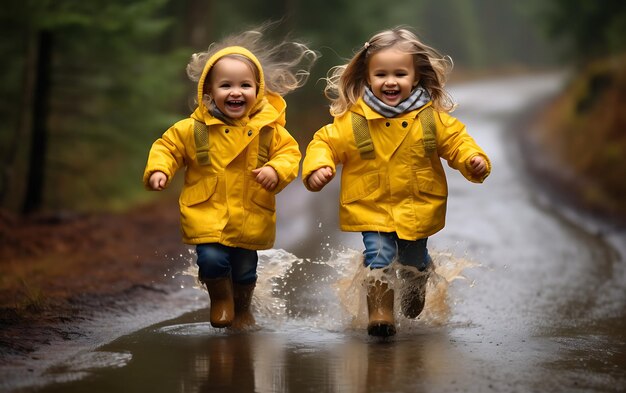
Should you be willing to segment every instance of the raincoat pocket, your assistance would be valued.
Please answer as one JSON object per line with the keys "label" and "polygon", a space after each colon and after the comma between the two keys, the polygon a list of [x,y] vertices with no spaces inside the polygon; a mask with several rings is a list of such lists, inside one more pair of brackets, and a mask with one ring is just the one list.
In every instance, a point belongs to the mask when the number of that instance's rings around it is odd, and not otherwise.
{"label": "raincoat pocket", "polygon": [[181,193],[180,200],[181,205],[188,206],[193,206],[206,201],[211,198],[215,191],[217,183],[217,177],[213,176],[214,177],[204,178],[195,184],[184,188]]}
{"label": "raincoat pocket", "polygon": [[371,194],[379,188],[380,184],[379,175],[377,171],[372,173],[368,173],[350,182],[352,183],[346,187],[342,187],[341,197],[341,201],[344,205],[364,198]]}
{"label": "raincoat pocket", "polygon": [[254,185],[250,187],[250,192],[252,193],[250,197],[253,203],[265,209],[269,210],[274,213],[275,209],[275,198],[274,194],[264,189],[260,186]]}
{"label": "raincoat pocket", "polygon": [[447,185],[445,180],[441,180],[434,177],[432,171],[428,170],[422,171],[416,171],[417,188],[419,193],[445,197],[448,195]]}
{"label": "raincoat pocket", "polygon": [[271,247],[275,239],[275,199],[274,194],[263,189],[257,182],[247,184],[246,189],[244,220],[240,234],[237,240],[240,244],[244,244],[255,249],[263,249]]}

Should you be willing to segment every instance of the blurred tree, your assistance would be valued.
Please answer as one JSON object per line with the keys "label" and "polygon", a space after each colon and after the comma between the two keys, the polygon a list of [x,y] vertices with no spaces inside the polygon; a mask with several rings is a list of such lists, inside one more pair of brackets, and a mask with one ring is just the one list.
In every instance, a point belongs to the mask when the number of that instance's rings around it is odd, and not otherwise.
{"label": "blurred tree", "polygon": [[[170,59],[181,57],[169,52],[160,55],[159,39],[170,23],[157,13],[167,0],[146,0],[129,4],[123,0],[96,0],[89,2],[32,0],[21,2],[10,2],[2,11],[0,18],[3,35],[16,36],[14,43],[3,45],[4,58],[13,59],[2,67],[15,79],[2,88],[0,113],[9,119],[3,125],[1,141],[6,158],[4,176],[0,186],[3,207],[26,213],[45,208],[87,208],[90,202],[113,204],[126,198],[130,182],[137,182],[141,163],[129,168],[125,156],[141,154],[145,160],[146,130],[163,127],[174,118],[169,109],[172,97],[179,89],[166,86],[177,70]],[[15,102],[21,102],[16,112]]]}
{"label": "blurred tree", "polygon": [[527,15],[523,10],[521,3],[495,0],[396,0],[391,19],[394,24],[406,24],[413,27],[423,40],[443,53],[452,57],[456,68],[480,71],[514,66],[529,67],[544,65],[553,63],[554,58],[535,20]]}
{"label": "blurred tree", "polygon": [[561,179],[557,165],[552,170],[563,183],[558,185],[568,187],[568,193],[585,206],[585,210],[602,213],[611,220],[626,220],[626,182],[626,137],[623,131],[626,127],[626,116],[623,109],[626,104],[626,2],[617,0],[594,1],[590,0],[554,0],[547,2],[536,0],[526,5],[541,23],[548,36],[559,43],[566,50],[560,54],[575,66],[563,91],[548,108],[547,122],[537,137],[548,153],[553,154],[556,162],[576,175]]}
{"label": "blurred tree", "polygon": [[546,32],[551,38],[565,41],[566,51],[565,55],[576,60],[580,63],[586,63],[600,58],[626,52],[626,2],[619,0],[607,0],[603,1],[587,0],[561,0],[543,1],[535,0],[531,5],[533,12],[541,22]]}
{"label": "blurred tree", "polygon": [[306,41],[323,55],[314,68],[307,86],[287,98],[289,128],[304,146],[315,130],[330,119],[322,92],[324,84],[321,80],[332,66],[344,63],[362,43],[379,30],[403,24],[412,26],[426,42],[452,56],[460,69],[497,66],[513,61],[526,62],[530,59],[546,60],[528,24],[512,3],[493,0],[398,0],[394,2],[338,0],[280,0],[227,2],[206,0],[93,0],[89,2],[70,0],[25,0],[21,2],[6,2],[0,10],[0,52],[3,56],[0,69],[0,206],[13,210],[62,209],[107,209],[121,207],[154,195],[143,192],[139,180],[150,144],[170,125],[192,109],[195,86],[185,76],[185,66],[191,53],[206,49],[208,45],[226,35],[259,25],[269,20],[280,21],[273,33],[277,39],[290,35]]}

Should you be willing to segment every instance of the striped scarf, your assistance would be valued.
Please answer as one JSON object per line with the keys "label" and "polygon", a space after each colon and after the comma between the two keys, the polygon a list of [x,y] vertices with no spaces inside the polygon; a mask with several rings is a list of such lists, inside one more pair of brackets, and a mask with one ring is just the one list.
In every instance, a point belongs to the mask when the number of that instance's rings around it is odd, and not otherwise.
{"label": "striped scarf", "polygon": [[431,98],[429,93],[419,84],[413,91],[411,95],[394,107],[386,104],[376,97],[372,92],[370,86],[366,88],[363,98],[365,103],[372,109],[386,118],[392,118],[402,114],[419,108],[429,102]]}

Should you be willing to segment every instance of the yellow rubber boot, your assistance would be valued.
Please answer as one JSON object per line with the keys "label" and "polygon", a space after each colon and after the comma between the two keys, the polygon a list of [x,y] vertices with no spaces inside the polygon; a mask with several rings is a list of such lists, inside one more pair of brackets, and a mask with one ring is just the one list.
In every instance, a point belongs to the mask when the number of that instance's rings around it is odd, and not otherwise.
{"label": "yellow rubber boot", "polygon": [[230,277],[223,277],[225,278],[209,279],[205,279],[204,282],[205,283],[211,300],[210,315],[210,322],[213,327],[222,328],[231,326],[235,314],[233,296],[233,285]]}
{"label": "yellow rubber boot", "polygon": [[230,328],[237,330],[245,330],[256,326],[255,319],[251,311],[251,303],[256,282],[248,285],[237,284],[233,284],[234,294],[234,319]]}
{"label": "yellow rubber boot", "polygon": [[368,327],[368,334],[372,336],[387,337],[395,335],[396,331],[394,319],[394,291],[388,287],[387,283],[376,281],[368,285],[367,299],[369,320]]}

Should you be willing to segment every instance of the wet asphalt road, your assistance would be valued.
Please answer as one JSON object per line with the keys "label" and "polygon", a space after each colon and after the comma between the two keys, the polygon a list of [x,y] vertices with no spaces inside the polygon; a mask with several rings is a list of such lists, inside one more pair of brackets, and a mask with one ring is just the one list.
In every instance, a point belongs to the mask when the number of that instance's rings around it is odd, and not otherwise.
{"label": "wet asphalt road", "polygon": [[[446,228],[431,238],[428,245],[441,267],[458,267],[465,280],[454,280],[427,303],[432,317],[416,321],[399,320],[399,335],[389,340],[370,339],[364,331],[362,310],[350,316],[344,304],[358,302],[357,286],[351,279],[361,246],[360,234],[344,234],[336,231],[337,180],[319,194],[307,193],[300,184],[292,184],[279,197],[278,240],[274,250],[262,254],[261,284],[254,301],[261,330],[243,334],[224,333],[208,327],[205,293],[187,287],[182,296],[192,311],[130,333],[99,348],[82,350],[50,370],[44,386],[24,386],[25,391],[52,392],[306,392],[621,392],[626,390],[626,234],[615,231],[598,235],[601,225],[567,208],[537,187],[524,171],[523,160],[511,133],[512,121],[530,105],[556,92],[563,81],[562,74],[498,79],[454,86],[451,90],[461,107],[455,112],[493,161],[493,173],[483,185],[471,184],[450,169],[448,176],[450,196]],[[438,320],[435,303],[444,297],[450,309]]]}

